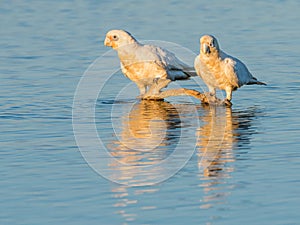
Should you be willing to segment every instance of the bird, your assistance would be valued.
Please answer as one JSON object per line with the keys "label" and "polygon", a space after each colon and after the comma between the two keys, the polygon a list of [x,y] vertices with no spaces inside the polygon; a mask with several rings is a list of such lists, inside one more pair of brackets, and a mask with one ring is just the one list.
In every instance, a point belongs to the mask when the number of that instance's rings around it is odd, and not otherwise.
{"label": "bird", "polygon": [[[106,34],[104,45],[112,48],[117,51],[120,61],[121,69],[124,75],[136,84],[139,89],[140,93],[139,97],[143,97],[150,90],[155,94],[159,93],[161,89],[167,86],[172,81],[189,79],[192,76],[197,76],[194,67],[186,64],[177,58],[175,54],[159,46],[142,44],[127,31],[123,30],[109,30]],[[153,85],[157,85],[152,89]]]}
{"label": "bird", "polygon": [[236,58],[227,54],[220,49],[217,39],[211,35],[203,35],[200,39],[200,54],[195,57],[194,66],[197,73],[208,87],[210,95],[216,98],[216,89],[223,90],[226,92],[226,97],[223,101],[231,106],[232,92],[244,85],[251,85],[255,84],[260,85],[267,85],[264,83],[259,81],[251,74],[246,66],[243,62]]}

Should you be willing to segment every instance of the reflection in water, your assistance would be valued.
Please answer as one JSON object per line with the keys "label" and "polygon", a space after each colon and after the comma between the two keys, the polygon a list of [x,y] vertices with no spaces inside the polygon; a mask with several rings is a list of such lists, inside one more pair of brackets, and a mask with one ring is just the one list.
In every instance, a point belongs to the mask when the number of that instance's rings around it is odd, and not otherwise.
{"label": "reflection in water", "polygon": [[198,143],[198,164],[199,168],[203,173],[200,174],[201,183],[200,186],[203,187],[204,193],[201,208],[209,208],[216,204],[221,204],[225,197],[229,195],[229,191],[225,190],[231,187],[226,186],[226,179],[230,178],[230,173],[235,170],[231,163],[235,161],[235,159],[233,150],[238,146],[240,148],[250,143],[250,137],[254,132],[251,128],[251,121],[255,114],[255,109],[251,109],[246,111],[236,112],[232,112],[232,108],[216,107],[209,107],[204,108],[205,114],[202,119],[205,124],[199,128],[198,133],[199,140]]}
{"label": "reflection in water", "polygon": [[[123,113],[120,119],[121,123],[119,129],[116,129],[116,135],[118,139],[113,141],[109,148],[112,155],[125,165],[123,166],[116,166],[114,162],[110,163],[109,167],[115,180],[119,180],[124,184],[133,185],[137,184],[141,185],[154,174],[164,174],[165,170],[157,171],[144,169],[165,159],[172,153],[173,149],[178,143],[178,139],[182,136],[186,138],[184,131],[186,125],[184,120],[190,120],[194,126],[200,117],[188,115],[191,110],[188,105],[179,106],[175,106],[166,102],[143,101],[134,105],[128,113]],[[236,159],[234,149],[246,149],[250,147],[246,146],[250,143],[251,135],[255,132],[251,125],[251,122],[256,113],[256,109],[251,109],[243,111],[234,111],[230,108],[218,107],[201,107],[197,109],[201,116],[201,126],[188,127],[188,130],[192,130],[198,136],[197,145],[198,165],[200,172],[200,186],[204,193],[201,202],[200,208],[207,209],[223,203],[231,191],[231,187],[228,181],[231,172],[234,171],[233,163]],[[158,210],[160,206],[154,200],[152,205],[143,206],[143,203],[139,201],[141,195],[154,196],[159,189],[157,186],[145,186],[137,188],[124,185],[114,185],[112,189],[112,194],[116,201],[113,206],[117,209],[115,213],[121,215],[126,223],[137,220],[141,215],[136,214],[134,208],[139,207],[142,213],[146,210]]]}
{"label": "reflection in water", "polygon": [[[124,115],[122,118],[122,122],[120,134],[117,134],[119,140],[114,143],[115,145],[114,150],[112,154],[124,163],[141,164],[139,165],[151,164],[155,161],[160,160],[167,156],[167,149],[162,147],[168,146],[177,142],[180,135],[180,131],[181,121],[176,108],[169,103],[160,101],[141,101],[133,106],[129,114]],[[148,159],[149,153],[152,157]]]}
{"label": "reflection in water", "polygon": [[[140,213],[138,215],[137,212],[144,212],[148,210],[153,210],[158,208],[154,200],[152,204],[143,206],[138,200],[140,197],[138,196],[145,195],[150,195],[158,191],[159,189],[155,186],[145,186],[142,188],[137,189],[133,187],[123,186],[119,185],[121,186],[114,186],[111,191],[112,191],[113,196],[116,200],[116,202],[113,206],[117,209],[115,213],[118,214],[122,217],[125,222],[125,224],[130,221],[134,221],[138,218],[137,217],[141,216]],[[135,207],[139,207],[141,209],[139,210],[131,210]]]}
{"label": "reflection in water", "polygon": [[143,185],[151,181],[162,179],[165,174],[167,176],[168,171],[162,171],[166,168],[162,166],[156,166],[171,154],[172,154],[176,146],[181,135],[181,119],[178,110],[174,106],[167,102],[147,101],[141,101],[133,106],[129,113],[123,113],[119,127],[115,132],[117,139],[113,141],[109,147],[112,156],[120,162],[117,166],[116,161],[112,161],[109,166],[114,180],[123,184],[132,185]]}
{"label": "reflection in water", "polygon": [[[133,106],[128,114],[126,112],[122,117],[119,132],[116,132],[118,139],[110,146],[111,154],[125,165],[123,167],[119,165],[117,167],[113,162],[109,166],[114,176],[114,180],[119,180],[123,183],[140,185],[151,176],[155,176],[155,174],[163,174],[164,171],[159,172],[142,168],[158,163],[172,153],[173,149],[176,145],[181,134],[181,121],[178,110],[170,103],[159,101],[141,101]],[[114,205],[117,209],[116,214],[121,215],[125,222],[134,221],[138,215],[134,213],[129,212],[132,205],[139,203],[137,199],[139,195],[155,193],[158,189],[156,186],[145,186],[139,189],[123,185],[118,185],[112,188],[113,197],[118,201]],[[141,206],[141,211],[156,209],[156,205]]]}

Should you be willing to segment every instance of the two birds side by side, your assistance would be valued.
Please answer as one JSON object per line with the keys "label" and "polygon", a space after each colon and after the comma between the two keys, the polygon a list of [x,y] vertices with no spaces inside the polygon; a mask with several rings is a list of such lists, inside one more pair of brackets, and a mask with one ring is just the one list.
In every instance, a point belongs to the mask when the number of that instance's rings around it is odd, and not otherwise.
{"label": "two birds side by side", "polygon": [[[188,79],[193,76],[200,76],[209,89],[209,94],[216,99],[216,89],[224,90],[226,93],[225,103],[230,103],[232,96],[232,92],[244,85],[250,85],[254,84],[261,85],[267,85],[257,80],[249,71],[245,65],[238,59],[227,54],[220,49],[216,38],[211,35],[205,35],[200,38],[200,54],[195,59],[194,64],[194,68],[186,64],[180,60],[171,52],[158,46],[140,44],[129,32],[122,30],[111,30],[106,35],[104,45],[111,47],[117,51],[123,74],[136,84],[140,91],[140,97],[146,94],[149,89],[154,90],[153,94],[157,94],[172,81]],[[152,88],[154,84],[158,88]]]}

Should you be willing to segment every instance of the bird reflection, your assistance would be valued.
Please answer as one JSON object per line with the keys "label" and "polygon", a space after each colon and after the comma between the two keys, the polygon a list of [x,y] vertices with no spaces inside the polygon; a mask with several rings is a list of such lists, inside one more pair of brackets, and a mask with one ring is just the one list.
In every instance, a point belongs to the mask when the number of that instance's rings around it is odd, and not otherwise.
{"label": "bird reflection", "polygon": [[119,145],[119,149],[133,149],[143,151],[149,151],[160,146],[165,146],[170,145],[170,141],[174,141],[173,139],[180,135],[180,131],[175,129],[178,124],[180,127],[180,122],[179,115],[175,107],[169,103],[161,101],[142,101],[134,105],[132,109],[128,115],[123,116],[122,121],[122,130],[119,136],[120,139],[118,143]]}
{"label": "bird reflection", "polygon": [[113,142],[110,148],[112,156],[122,163],[117,165],[113,162],[109,166],[112,170],[115,179],[119,180],[124,184],[132,184],[137,185],[141,184],[147,180],[154,180],[157,173],[160,177],[164,171],[154,171],[148,168],[145,169],[145,166],[153,165],[160,162],[168,157],[168,155],[172,153],[174,147],[171,147],[177,143],[181,133],[180,129],[181,123],[177,109],[172,104],[161,101],[141,101],[133,106],[131,110],[128,114],[125,113],[121,119],[121,125],[119,131],[115,133],[118,139]]}
{"label": "bird reflection", "polygon": [[251,110],[233,112],[231,108],[226,107],[215,107],[211,106],[204,108],[204,115],[201,120],[205,123],[198,130],[198,166],[201,172],[200,177],[202,181],[200,185],[204,191],[201,208],[209,208],[217,203],[221,203],[230,192],[225,189],[231,187],[227,186],[226,188],[226,181],[230,176],[231,172],[234,171],[233,163],[236,159],[234,149],[238,148],[247,148],[247,146],[250,142],[251,136],[255,131],[251,127],[251,121],[255,114],[256,109],[249,109]]}
{"label": "bird reflection", "polygon": [[[234,168],[234,163],[237,159],[236,154],[242,154],[241,149],[247,149],[251,139],[251,134],[255,133],[255,129],[253,128],[252,121],[256,114],[256,109],[251,109],[243,111],[234,111],[230,108],[220,107],[199,107],[198,111],[201,117],[195,116],[191,119],[188,115],[191,110],[188,105],[176,106],[166,102],[143,101],[134,105],[128,113],[122,114],[119,131],[116,135],[118,139],[114,140],[110,148],[111,154],[121,162],[119,165],[112,161],[109,166],[113,180],[126,185],[113,185],[111,192],[115,200],[113,206],[116,210],[115,213],[121,216],[124,223],[137,222],[147,210],[158,210],[160,206],[157,201],[145,201],[149,204],[143,205],[142,199],[151,199],[160,195],[160,186],[154,185],[139,187],[131,187],[136,185],[140,186],[149,184],[149,180],[155,180],[156,176],[160,175],[164,176],[164,169],[153,171],[149,166],[156,164],[165,159],[166,159],[178,142],[180,135],[186,137],[181,131],[185,129],[183,124],[188,120],[195,126],[193,128],[186,126],[194,131],[187,135],[195,134],[195,129],[197,136],[197,157],[196,162],[200,171],[199,176],[200,177],[199,186],[204,193],[200,200],[201,204],[200,209],[207,209],[224,203],[228,195],[230,195],[232,187],[228,181]],[[200,119],[201,126],[196,131],[196,121]]]}
{"label": "bird reflection", "polygon": [[[150,166],[160,162],[171,154],[180,136],[181,121],[179,117],[179,112],[172,104],[160,101],[141,101],[133,106],[129,113],[125,113],[120,119],[121,121],[120,132],[116,134],[118,138],[110,147],[111,153],[122,164],[117,164],[113,161],[109,166],[114,180],[126,185],[117,185],[112,188],[113,197],[117,200],[113,206],[117,209],[116,214],[118,214],[124,219],[125,223],[136,220],[138,216],[135,212],[131,212],[132,206],[138,204],[138,195],[151,195],[159,190],[157,186],[145,186],[138,189],[127,185],[140,186],[144,184],[147,185],[149,180],[155,180],[157,176],[164,176],[164,171],[153,170]],[[157,205],[148,205],[140,208],[141,211],[156,209]]]}

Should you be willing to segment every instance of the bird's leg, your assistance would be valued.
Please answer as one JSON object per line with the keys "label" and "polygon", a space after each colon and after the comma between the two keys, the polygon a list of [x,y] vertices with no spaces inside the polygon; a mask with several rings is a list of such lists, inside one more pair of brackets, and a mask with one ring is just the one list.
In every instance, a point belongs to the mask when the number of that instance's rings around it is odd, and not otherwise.
{"label": "bird's leg", "polygon": [[232,97],[232,89],[230,88],[228,88],[224,91],[226,91],[226,99],[229,101],[231,101]]}
{"label": "bird's leg", "polygon": [[216,93],[216,89],[214,87],[208,86],[209,90],[208,96],[206,93],[207,98],[209,102],[215,103],[217,102]]}
{"label": "bird's leg", "polygon": [[226,97],[223,102],[224,102],[225,105],[231,106],[232,105],[231,101],[232,97],[232,89],[231,88],[227,88],[225,91],[226,93]]}
{"label": "bird's leg", "polygon": [[153,81],[153,82],[150,88],[146,94],[149,95],[158,95],[160,93],[161,89],[167,87],[167,85],[172,81],[169,79],[159,78],[155,78]]}
{"label": "bird's leg", "polygon": [[142,97],[142,99],[157,100],[161,100],[164,98],[160,96],[161,92],[162,94],[161,89],[166,87],[171,81],[170,79],[158,78],[159,79],[154,79],[152,84],[151,85],[149,89]]}
{"label": "bird's leg", "polygon": [[136,97],[139,98],[141,98],[139,99],[143,98],[144,94],[145,95],[147,89],[145,84],[140,83],[136,83],[136,84],[138,87],[140,91],[140,95]]}
{"label": "bird's leg", "polygon": [[213,87],[209,86],[209,91],[211,96],[216,96],[216,89]]}

